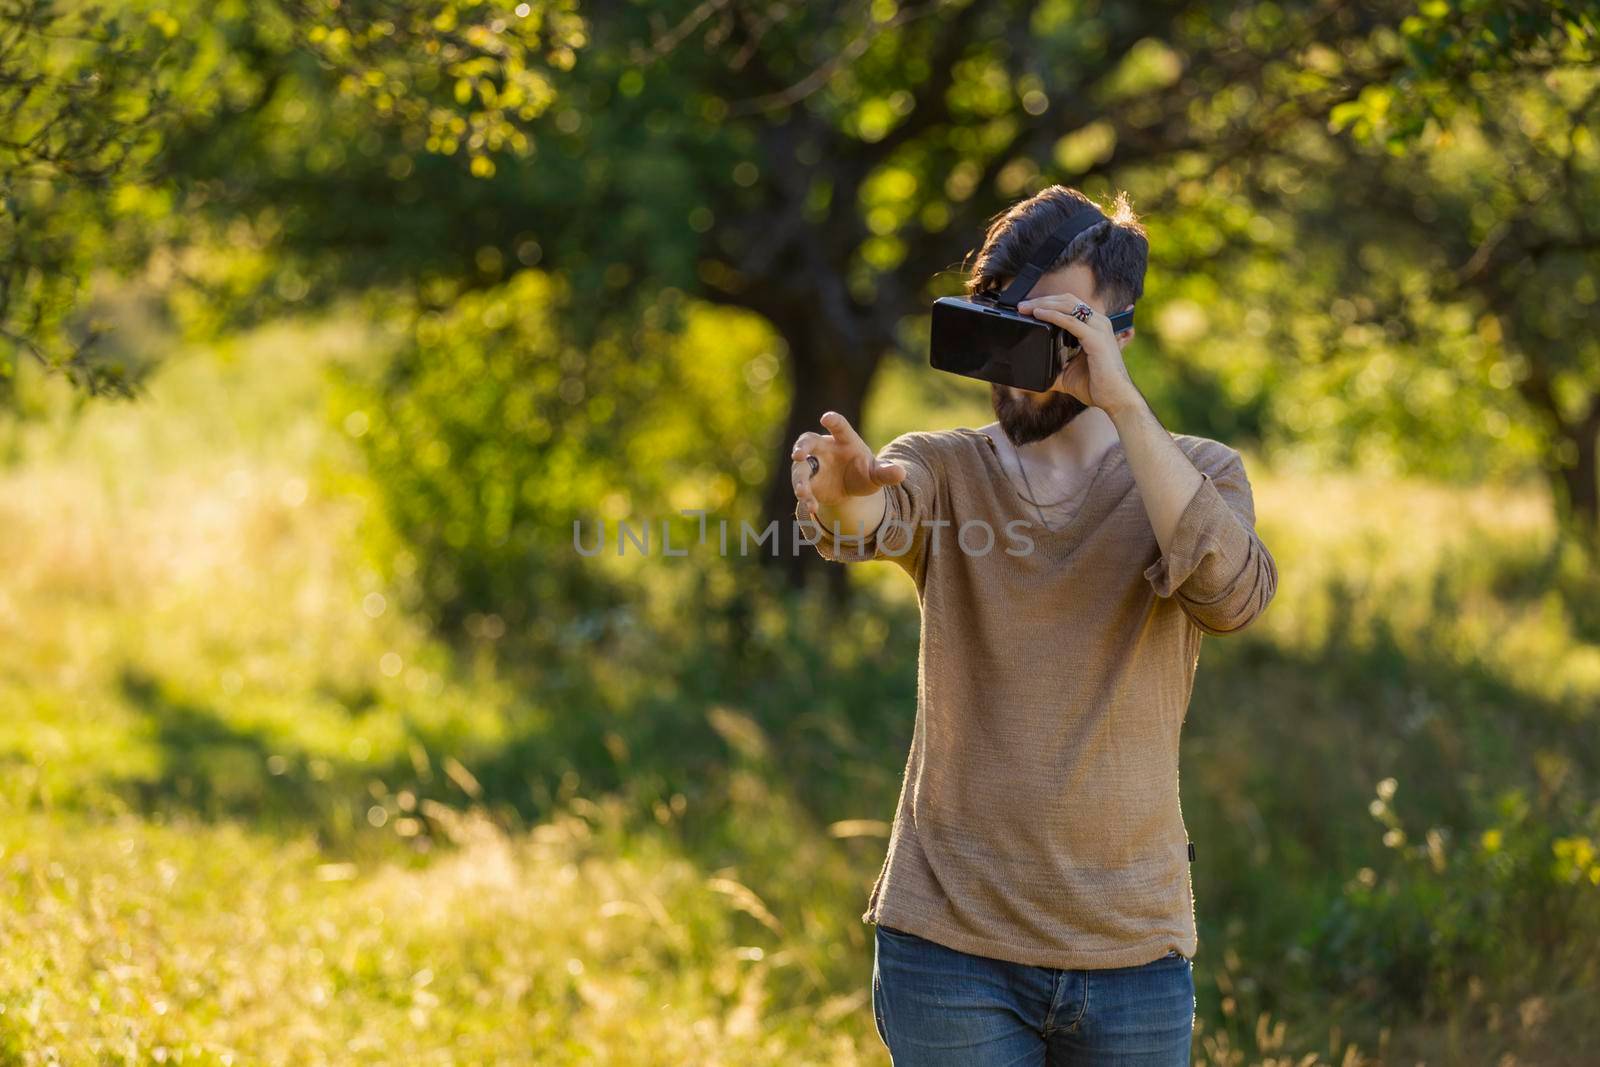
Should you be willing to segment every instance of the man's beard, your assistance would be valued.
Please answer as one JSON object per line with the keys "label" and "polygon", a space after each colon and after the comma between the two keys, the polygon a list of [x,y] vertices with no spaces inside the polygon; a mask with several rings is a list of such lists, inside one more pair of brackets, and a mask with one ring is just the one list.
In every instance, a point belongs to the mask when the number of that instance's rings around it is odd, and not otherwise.
{"label": "man's beard", "polygon": [[1001,428],[1015,447],[1042,440],[1054,434],[1087,408],[1084,403],[1067,393],[1050,392],[1046,401],[1037,402],[1026,396],[1013,395],[1002,385],[991,383],[991,402]]}

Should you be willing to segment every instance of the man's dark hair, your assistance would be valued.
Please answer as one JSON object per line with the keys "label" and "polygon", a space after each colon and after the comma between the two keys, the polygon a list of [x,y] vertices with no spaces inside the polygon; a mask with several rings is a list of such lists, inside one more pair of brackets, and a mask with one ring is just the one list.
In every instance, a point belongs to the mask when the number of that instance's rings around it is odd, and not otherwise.
{"label": "man's dark hair", "polygon": [[1126,192],[1119,193],[1110,209],[1101,208],[1081,191],[1055,184],[1017,203],[992,220],[967,282],[968,293],[999,291],[1047,241],[1051,233],[1074,212],[1086,206],[1098,207],[1108,219],[1077,234],[1046,272],[1078,263],[1086,263],[1095,279],[1098,292],[1109,313],[1125,308],[1142,297],[1149,245],[1146,233],[1128,202]]}

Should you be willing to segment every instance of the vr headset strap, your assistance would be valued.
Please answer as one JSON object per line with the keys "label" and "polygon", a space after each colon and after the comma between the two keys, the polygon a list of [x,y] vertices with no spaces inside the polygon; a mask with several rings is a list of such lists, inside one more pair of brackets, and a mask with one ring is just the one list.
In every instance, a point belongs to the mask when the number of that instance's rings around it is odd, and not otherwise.
{"label": "vr headset strap", "polygon": [[[1086,229],[1107,219],[1096,207],[1086,206],[1069,216],[1052,234],[1042,247],[1029,260],[1012,281],[998,296],[997,304],[1012,310],[1024,299],[1045,271],[1064,250],[1073,238]],[[1133,311],[1129,310],[1110,315],[1110,321],[1114,331],[1119,332],[1132,325]]]}
{"label": "vr headset strap", "polygon": [[1102,212],[1091,206],[1082,208],[1067,218],[1052,234],[1042,247],[1028,261],[1013,280],[999,295],[998,302],[1002,307],[1013,308],[1024,299],[1037,281],[1078,233],[1106,219]]}

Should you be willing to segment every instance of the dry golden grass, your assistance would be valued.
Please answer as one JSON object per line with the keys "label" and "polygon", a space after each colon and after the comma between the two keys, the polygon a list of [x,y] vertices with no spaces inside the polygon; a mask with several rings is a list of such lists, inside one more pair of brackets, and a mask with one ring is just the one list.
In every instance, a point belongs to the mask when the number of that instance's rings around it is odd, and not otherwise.
{"label": "dry golden grass", "polygon": [[[698,862],[681,846],[682,796],[640,812],[571,784],[549,821],[523,828],[485,797],[477,759],[541,716],[559,715],[481,663],[461,660],[393,607],[361,551],[377,521],[346,481],[345,442],[327,428],[316,364],[361,347],[361,334],[338,324],[264,331],[225,360],[178,358],[142,407],[96,407],[71,431],[57,421],[31,431],[26,463],[0,473],[0,997],[0,1064],[131,1062],[236,1063],[887,1064],[867,1003],[872,949],[856,917],[881,853],[884,811],[813,826],[789,792],[739,763],[771,758],[774,742],[732,703],[705,709],[735,767],[720,784],[756,876]],[[1284,564],[1285,583],[1257,638],[1286,651],[1316,649],[1337,620],[1323,586],[1336,579],[1352,589],[1359,625],[1381,620],[1417,643],[1434,633],[1427,592],[1441,569],[1464,565],[1467,612],[1432,649],[1479,664],[1521,691],[1566,703],[1600,696],[1600,655],[1547,600],[1498,598],[1459,554],[1488,545],[1531,559],[1550,545],[1548,502],[1537,489],[1451,489],[1423,483],[1273,472],[1250,458],[1261,526]],[[1220,1067],[1443,1063],[1487,1029],[1477,1015],[1378,1039],[1370,1048],[1251,1009],[1248,991],[1273,977],[1210,944],[1196,974],[1218,993],[1221,1015],[1199,1020],[1195,1063]],[[1574,1006],[1530,995],[1502,1013],[1494,1045],[1540,1049],[1550,1013],[1570,1018]],[[386,776],[400,773],[438,784],[433,800]],[[198,759],[210,760],[204,798],[187,792]],[[611,755],[625,765],[628,744],[617,735]]]}

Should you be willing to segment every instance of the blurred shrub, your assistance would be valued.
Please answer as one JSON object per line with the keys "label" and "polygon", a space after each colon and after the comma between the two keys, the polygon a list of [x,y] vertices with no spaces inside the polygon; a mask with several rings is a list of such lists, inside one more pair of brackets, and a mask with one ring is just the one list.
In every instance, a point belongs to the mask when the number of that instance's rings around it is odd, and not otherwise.
{"label": "blurred shrub", "polygon": [[[632,546],[618,552],[618,522],[652,527],[648,556],[659,556],[662,521],[676,520],[675,544],[682,545],[683,509],[749,514],[767,473],[768,446],[785,398],[777,381],[782,344],[762,321],[745,313],[694,304],[670,288],[644,303],[638,318],[621,326],[594,326],[558,277],[524,270],[496,288],[464,294],[445,311],[420,312],[408,340],[379,376],[344,372],[334,414],[342,428],[361,442],[385,525],[373,527],[372,546],[383,569],[443,630],[496,637],[515,626],[534,639],[555,639],[568,626],[627,599],[621,589],[649,562]],[[596,557],[584,557],[575,549],[575,521],[587,549],[603,528],[606,548]]]}
{"label": "blurred shrub", "polygon": [[1406,828],[1395,805],[1395,780],[1381,781],[1368,810],[1382,824],[1387,860],[1379,868],[1361,867],[1319,925],[1314,954],[1325,982],[1420,1013],[1448,1015],[1456,998],[1488,983],[1515,991],[1525,981],[1530,989],[1549,984],[1551,969],[1583,965],[1583,958],[1568,956],[1574,946],[1592,946],[1600,935],[1600,803],[1583,812],[1568,803],[1533,802],[1521,788],[1504,791],[1496,800],[1490,826],[1460,837],[1437,825],[1418,832]]}

